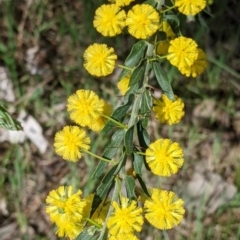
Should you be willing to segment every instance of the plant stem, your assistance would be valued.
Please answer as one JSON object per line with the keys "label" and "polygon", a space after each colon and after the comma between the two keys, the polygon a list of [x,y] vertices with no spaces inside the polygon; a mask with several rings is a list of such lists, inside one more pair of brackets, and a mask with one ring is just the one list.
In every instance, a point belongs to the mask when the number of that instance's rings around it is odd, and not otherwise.
{"label": "plant stem", "polygon": [[[138,90],[135,96],[135,100],[133,106],[130,118],[128,125],[128,127],[129,127],[133,126],[136,122],[138,116],[138,112],[141,106],[142,98],[144,90],[148,83],[148,73],[150,66],[150,64],[148,60],[147,61],[145,69],[144,78],[144,83],[142,88]],[[146,54],[147,58],[152,57],[153,53],[154,46],[152,44],[148,44],[148,46]]]}
{"label": "plant stem", "polygon": [[99,156],[87,150],[82,150],[85,152],[94,157],[99,159],[99,160],[107,162],[109,162],[113,161]]}
{"label": "plant stem", "polygon": [[101,229],[102,226],[91,219],[90,218],[86,218],[87,221],[91,223],[98,228]]}
{"label": "plant stem", "polygon": [[132,71],[133,69],[120,64],[118,64],[118,68],[119,67],[123,69],[127,69],[126,70]]}
{"label": "plant stem", "polygon": [[109,120],[110,121],[111,121],[117,125],[121,128],[124,129],[128,129],[128,127],[126,125],[122,124],[116,120],[106,115],[102,114],[101,115],[101,116]]}
{"label": "plant stem", "polygon": [[[106,229],[107,225],[108,219],[110,216],[113,210],[113,206],[111,204],[108,211],[108,213],[104,222],[104,224],[102,228],[101,233],[98,239],[98,240],[102,240],[105,234]],[[118,196],[118,188],[116,183],[113,190],[113,194],[112,197],[111,202],[116,201]]]}

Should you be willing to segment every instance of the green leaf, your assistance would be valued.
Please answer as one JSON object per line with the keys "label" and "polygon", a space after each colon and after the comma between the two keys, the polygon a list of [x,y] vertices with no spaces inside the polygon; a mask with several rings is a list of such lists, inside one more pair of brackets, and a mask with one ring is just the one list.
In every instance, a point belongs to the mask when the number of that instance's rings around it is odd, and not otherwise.
{"label": "green leaf", "polygon": [[139,175],[137,175],[137,178],[140,184],[142,189],[147,196],[150,197],[151,197],[149,193],[148,192],[147,187],[144,182],[141,176]]}
{"label": "green leaf", "polygon": [[134,157],[133,165],[134,169],[136,173],[136,174],[141,176],[142,174],[142,167],[144,162],[144,158],[143,156],[136,153],[133,153],[133,159]]}
{"label": "green leaf", "polygon": [[148,148],[148,147],[150,143],[150,139],[149,135],[147,131],[142,125],[143,125],[142,122],[143,121],[139,121],[137,124],[137,132],[139,144],[140,145],[142,149],[144,149]]}
{"label": "green leaf", "polygon": [[[122,121],[126,114],[128,110],[132,104],[134,100],[134,95],[132,94],[130,94],[128,98],[128,100],[126,104],[119,107],[115,110],[111,116],[111,118],[115,119],[117,121],[123,122]],[[109,119],[105,126],[101,132],[101,134],[105,134],[109,132],[114,126],[117,126],[111,121]]]}
{"label": "green leaf", "polygon": [[125,134],[124,141],[124,145],[126,150],[126,154],[128,155],[132,154],[133,150],[133,137],[134,129],[134,125],[130,127]]}
{"label": "green leaf", "polygon": [[[144,57],[146,48],[147,48],[147,42],[143,40],[141,40],[139,41],[133,45],[133,46],[130,53],[126,59],[124,63],[125,66],[129,68],[133,68],[137,66],[142,58]],[[121,79],[127,75],[130,71],[131,70],[123,69],[119,77],[119,79]]]}
{"label": "green leaf", "polygon": [[[135,69],[134,70],[131,75],[129,83],[129,87],[130,86],[134,85],[139,82],[142,83],[143,83],[145,70],[146,65],[146,61],[144,61],[144,63],[140,65]],[[141,83],[140,88],[142,85]]]}
{"label": "green leaf", "polygon": [[155,0],[148,0],[142,3],[144,4],[148,4],[155,8],[156,4],[157,6],[157,1]]}
{"label": "green leaf", "polygon": [[1,127],[8,130],[16,130],[14,131],[22,130],[21,124],[16,120],[14,120],[4,107],[0,106],[0,127]]}
{"label": "green leaf", "polygon": [[[114,134],[112,137],[111,141],[107,147],[104,152],[103,157],[108,159],[110,160],[113,158],[117,151],[120,147],[123,140],[125,134],[125,130],[123,129],[121,129],[114,133]],[[101,176],[105,169],[108,164],[109,163],[102,161],[101,160],[96,169],[91,177],[91,179],[96,179]]]}
{"label": "green leaf", "polygon": [[126,191],[127,193],[127,197],[132,200],[137,200],[137,198],[135,194],[135,179],[131,176],[129,176],[127,175],[124,180],[125,180]]}
{"label": "green leaf", "polygon": [[145,89],[144,93],[143,91],[142,103],[140,111],[141,114],[143,119],[142,120],[142,126],[145,128],[147,128],[148,122],[150,116],[153,103],[152,97],[150,91],[146,89]]}
{"label": "green leaf", "polygon": [[179,26],[180,28],[180,21],[174,12],[170,12],[170,10],[167,15],[166,13],[163,17],[163,20],[167,21],[170,25],[174,33],[178,35],[179,37],[181,34],[181,32]]}
{"label": "green leaf", "polygon": [[100,234],[96,235],[95,234],[96,227],[92,228],[89,228],[85,229],[80,233],[76,239],[77,240],[97,240],[99,236],[99,235]]}
{"label": "green leaf", "polygon": [[174,100],[174,94],[170,83],[168,78],[167,77],[166,73],[164,72],[159,63],[155,62],[153,62],[153,69],[157,80],[164,93],[165,93],[170,100]]}
{"label": "green leaf", "polygon": [[90,216],[92,215],[100,204],[108,194],[114,182],[115,177],[121,169],[124,164],[125,164],[126,160],[125,158],[116,165],[111,168],[106,174],[102,180],[95,193],[92,205]]}

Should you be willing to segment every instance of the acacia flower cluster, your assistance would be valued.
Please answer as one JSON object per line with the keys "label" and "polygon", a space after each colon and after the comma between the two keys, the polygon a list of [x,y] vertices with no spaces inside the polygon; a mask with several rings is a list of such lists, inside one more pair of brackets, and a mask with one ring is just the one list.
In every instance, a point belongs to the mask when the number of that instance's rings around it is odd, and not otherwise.
{"label": "acacia flower cluster", "polygon": [[[152,141],[147,130],[149,120],[153,114],[161,125],[165,124],[172,125],[179,123],[184,116],[184,102],[179,96],[175,95],[167,75],[162,66],[163,61],[168,60],[170,64],[178,68],[181,73],[187,76],[197,77],[207,68],[206,55],[194,40],[183,36],[173,23],[178,17],[174,14],[178,11],[186,15],[195,15],[206,7],[206,0],[174,0],[172,6],[162,5],[157,1],[149,1],[142,4],[135,4],[135,0],[110,0],[97,9],[93,21],[93,25],[97,31],[106,37],[112,37],[122,33],[128,34],[139,40],[133,46],[123,65],[118,65],[122,69],[116,85],[123,99],[122,104],[115,108],[108,102],[91,90],[79,89],[67,99],[67,110],[74,125],[66,126],[55,135],[54,144],[56,153],[66,160],[77,162],[85,152],[101,160],[91,179],[98,179],[104,174],[94,193],[82,198],[82,190],[74,191],[72,186],[62,186],[50,192],[46,200],[46,211],[49,215],[51,221],[57,225],[57,236],[72,239],[80,239],[118,240],[127,239],[136,240],[146,221],[159,230],[167,230],[179,225],[184,216],[184,201],[173,192],[158,188],[149,188],[142,177],[144,171],[148,171],[159,177],[168,177],[179,172],[184,162],[184,154],[180,144],[168,138],[160,138]],[[83,66],[91,75],[99,77],[110,75],[117,65],[117,53],[113,48],[101,43],[92,43],[83,54]],[[90,151],[91,141],[87,134],[89,130],[105,136],[109,141],[101,156],[95,154]],[[153,92],[158,86],[162,92],[160,98],[155,98]]]}

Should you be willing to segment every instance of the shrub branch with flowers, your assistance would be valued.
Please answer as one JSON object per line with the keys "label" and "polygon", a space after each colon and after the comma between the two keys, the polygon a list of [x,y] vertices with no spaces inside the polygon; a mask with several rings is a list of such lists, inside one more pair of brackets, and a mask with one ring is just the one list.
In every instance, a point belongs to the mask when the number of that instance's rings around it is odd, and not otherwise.
{"label": "shrub branch with flowers", "polygon": [[[122,105],[114,109],[112,105],[90,90],[80,89],[68,98],[67,107],[71,120],[76,124],[72,126],[66,126],[56,134],[54,142],[56,153],[66,160],[76,162],[81,158],[83,153],[89,154],[100,160],[100,161],[91,179],[100,179],[108,166],[108,170],[97,187],[94,194],[84,197],[81,190],[74,191],[72,186],[61,186],[57,189],[50,192],[46,200],[46,211],[49,215],[52,222],[56,224],[57,230],[56,234],[60,237],[67,237],[71,239],[107,239],[112,240],[139,239],[136,234],[140,232],[145,220],[156,228],[162,230],[171,229],[180,223],[184,214],[184,202],[174,192],[156,188],[148,188],[143,178],[143,171],[150,171],[155,175],[167,177],[178,172],[184,162],[183,151],[178,143],[171,140],[160,138],[151,143],[147,128],[152,111],[156,119],[162,124],[174,125],[178,123],[184,115],[184,102],[174,94],[166,73],[162,69],[162,62],[167,60],[183,74],[194,77],[200,75],[207,66],[206,56],[194,40],[183,36],[179,29],[178,12],[187,15],[195,15],[206,7],[206,0],[181,0],[169,1],[170,6],[166,5],[164,1],[151,0],[141,4],[134,4],[134,0],[109,0],[109,4],[104,4],[96,10],[93,24],[98,32],[107,37],[113,37],[127,29],[128,33],[138,40],[133,46],[123,65],[118,65],[122,70],[117,85],[120,92],[124,97]],[[117,56],[113,48],[104,44],[94,43],[87,48],[83,55],[85,69],[92,75],[100,77],[110,75],[116,66]],[[84,128],[88,128],[105,136],[113,134],[101,157],[90,151],[91,141]],[[154,78],[163,92],[159,99],[151,95],[154,89],[150,84],[149,75],[154,72]],[[126,161],[131,162],[132,168],[126,171]],[[129,11],[125,12],[125,6],[131,7]],[[133,141],[137,138],[138,142]]]}

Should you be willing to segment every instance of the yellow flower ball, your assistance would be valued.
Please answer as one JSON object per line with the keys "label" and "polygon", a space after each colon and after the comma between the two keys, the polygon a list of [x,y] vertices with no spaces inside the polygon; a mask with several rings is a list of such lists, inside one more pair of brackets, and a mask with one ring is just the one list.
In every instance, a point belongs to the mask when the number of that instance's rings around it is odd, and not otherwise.
{"label": "yellow flower ball", "polygon": [[109,218],[107,224],[108,229],[110,235],[117,236],[120,234],[131,234],[135,231],[139,232],[142,228],[143,221],[142,212],[142,208],[137,207],[137,203],[136,201],[132,201],[127,198],[122,197],[124,198],[121,198],[121,203],[120,205],[115,201],[112,202],[112,207],[113,205],[114,210],[112,214]]}
{"label": "yellow flower ball", "polygon": [[170,41],[170,46],[169,46],[167,58],[173,66],[175,66],[179,69],[183,69],[186,67],[193,65],[194,61],[197,59],[198,55],[198,50],[196,42],[192,39],[181,36]]}
{"label": "yellow flower ball", "polygon": [[170,229],[174,227],[180,223],[182,221],[185,210],[183,207],[184,203],[182,199],[178,198],[178,197],[174,192],[170,191],[163,190],[157,189],[150,189],[150,191],[151,199],[147,199],[144,204],[144,207],[145,217],[151,225],[161,230]]}
{"label": "yellow flower ball", "polygon": [[95,44],[89,46],[85,51],[83,55],[84,61],[84,66],[87,71],[92,75],[97,76],[97,77],[106,76],[112,73],[114,69],[116,60],[117,60],[117,56],[115,53],[113,48],[109,48],[106,44],[99,44],[95,43]]}
{"label": "yellow flower ball", "polygon": [[56,234],[60,237],[67,237],[70,239],[74,239],[78,236],[81,231],[83,227],[82,221],[83,217],[83,210],[87,202],[81,198],[82,191],[80,189],[75,193],[72,186],[61,186],[56,190],[52,190],[49,194],[46,199],[46,211],[49,215],[51,221],[57,225],[57,229]]}
{"label": "yellow flower ball", "polygon": [[90,146],[90,138],[86,136],[86,132],[78,127],[76,126],[65,126],[62,130],[56,133],[54,140],[54,144],[55,150],[57,154],[63,157],[63,159],[75,162],[79,160],[82,156],[82,151],[87,150],[89,150]]}
{"label": "yellow flower ball", "polygon": [[169,139],[158,139],[158,140],[150,144],[146,151],[146,161],[149,166],[149,167],[154,174],[161,176],[167,177],[178,172],[179,168],[183,165],[184,161],[183,156],[183,151],[180,147],[178,143],[174,142],[173,142]]}
{"label": "yellow flower ball", "polygon": [[100,117],[104,109],[104,101],[100,99],[99,98],[96,93],[90,90],[86,90],[80,89],[82,90],[77,90],[77,92],[73,94],[68,98],[67,103],[67,110],[70,114],[70,118],[76,123],[83,127],[87,126],[91,126],[94,121]]}
{"label": "yellow flower ball", "polygon": [[166,123],[169,125],[177,124],[182,118],[184,115],[184,104],[182,100],[178,97],[175,94],[175,100],[171,100],[164,94],[163,94],[160,99],[155,99],[154,102],[153,111],[155,114],[156,119],[158,119],[159,120],[161,124]]}
{"label": "yellow flower ball", "polygon": [[207,64],[206,55],[199,47],[198,50],[198,56],[196,60],[194,61],[193,65],[189,66],[184,67],[186,68],[179,69],[181,73],[189,77],[191,76],[195,78],[196,77],[202,74],[207,67]]}
{"label": "yellow flower ball", "polygon": [[158,30],[159,26],[159,21],[160,17],[157,11],[151,6],[147,4],[140,4],[136,5],[128,12],[126,20],[126,25],[128,26],[128,30],[131,35],[138,39],[145,39],[150,37]]}
{"label": "yellow flower ball", "polygon": [[175,5],[181,13],[185,14],[186,15],[190,15],[194,16],[195,15],[201,11],[206,7],[206,0],[175,0]]}
{"label": "yellow flower ball", "polygon": [[96,10],[94,19],[93,24],[97,31],[103,35],[104,36],[111,36],[109,37],[115,36],[121,33],[123,28],[125,27],[125,23],[126,15],[125,11],[120,9],[120,7],[114,4],[110,4],[108,5],[104,4],[101,6]]}

